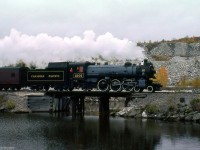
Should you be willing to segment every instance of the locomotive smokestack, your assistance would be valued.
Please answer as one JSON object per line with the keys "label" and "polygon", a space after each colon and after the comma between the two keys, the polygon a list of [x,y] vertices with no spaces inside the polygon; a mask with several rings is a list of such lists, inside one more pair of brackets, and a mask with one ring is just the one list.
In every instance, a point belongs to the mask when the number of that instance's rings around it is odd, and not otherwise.
{"label": "locomotive smokestack", "polygon": [[148,61],[147,59],[144,59],[144,66],[146,66]]}

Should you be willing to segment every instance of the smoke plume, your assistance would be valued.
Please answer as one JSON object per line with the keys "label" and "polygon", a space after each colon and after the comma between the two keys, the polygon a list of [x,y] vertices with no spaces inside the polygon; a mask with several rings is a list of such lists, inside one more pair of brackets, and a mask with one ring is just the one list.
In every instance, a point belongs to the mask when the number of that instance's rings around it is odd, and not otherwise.
{"label": "smoke plume", "polygon": [[93,57],[97,57],[99,55],[107,59],[114,57],[120,59],[134,59],[144,57],[141,49],[137,47],[135,43],[127,39],[120,39],[114,36],[108,32],[102,35],[96,36],[94,32],[90,30],[83,33],[82,37],[80,36],[67,37],[51,36],[45,33],[41,33],[37,35],[30,35],[24,34],[19,31],[15,29],[11,29],[10,35],[3,37],[0,41],[0,66],[4,66],[15,63],[19,60],[22,60],[27,63],[34,63],[41,68],[49,62],[62,61],[82,61],[89,60]]}

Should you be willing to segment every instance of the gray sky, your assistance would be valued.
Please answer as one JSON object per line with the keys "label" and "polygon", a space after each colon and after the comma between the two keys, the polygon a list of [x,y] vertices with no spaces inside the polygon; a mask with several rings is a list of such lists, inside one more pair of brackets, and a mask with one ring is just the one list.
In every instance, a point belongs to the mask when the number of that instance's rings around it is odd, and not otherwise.
{"label": "gray sky", "polygon": [[[106,57],[113,57],[134,58],[142,56],[141,49],[135,46],[135,42],[140,41],[152,41],[165,39],[168,40],[175,38],[179,38],[187,36],[200,36],[200,0],[55,0],[0,0],[0,65],[11,63],[19,59],[24,59],[28,61],[56,61],[60,60],[60,61],[73,58],[69,55],[70,52],[74,59],[81,57],[89,57],[101,54]],[[27,58],[32,56],[34,58],[38,57],[38,59]],[[41,51],[43,55],[40,54]]]}

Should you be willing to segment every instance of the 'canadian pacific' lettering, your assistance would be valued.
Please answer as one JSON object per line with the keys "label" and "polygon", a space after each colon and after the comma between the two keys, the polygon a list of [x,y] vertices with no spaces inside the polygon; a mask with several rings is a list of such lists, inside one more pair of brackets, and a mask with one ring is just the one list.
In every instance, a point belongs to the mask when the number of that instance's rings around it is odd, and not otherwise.
{"label": "'canadian pacific' lettering", "polygon": [[47,77],[52,78],[59,78],[61,76],[59,75],[50,75]]}
{"label": "'canadian pacific' lettering", "polygon": [[44,78],[46,76],[42,75],[31,75],[31,78]]}

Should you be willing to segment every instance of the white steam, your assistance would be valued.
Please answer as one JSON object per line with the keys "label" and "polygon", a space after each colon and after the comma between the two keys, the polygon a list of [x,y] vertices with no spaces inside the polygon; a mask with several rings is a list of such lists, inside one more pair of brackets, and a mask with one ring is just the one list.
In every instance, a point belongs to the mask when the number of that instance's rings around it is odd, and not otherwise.
{"label": "white steam", "polygon": [[109,59],[114,57],[120,59],[134,59],[144,57],[141,48],[136,47],[136,43],[133,42],[127,39],[120,39],[115,37],[110,33],[106,33],[102,35],[96,36],[93,31],[86,31],[83,33],[83,37],[78,36],[70,37],[64,37],[64,38],[56,36],[52,37],[47,34],[43,33],[34,36],[30,35],[24,34],[14,29],[12,29],[9,36],[5,36],[4,38],[0,39],[0,66],[3,66],[11,64],[15,64],[18,60],[22,60],[27,63],[34,62],[37,66],[41,67],[45,65],[49,62],[56,61],[82,61],[91,59],[91,57],[96,57],[100,55],[105,58]]}

